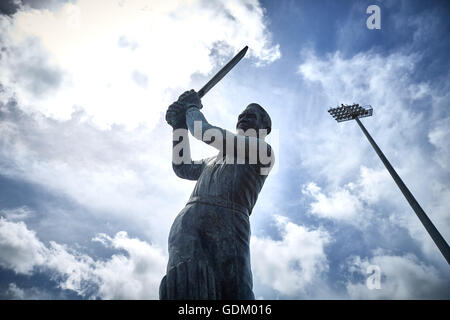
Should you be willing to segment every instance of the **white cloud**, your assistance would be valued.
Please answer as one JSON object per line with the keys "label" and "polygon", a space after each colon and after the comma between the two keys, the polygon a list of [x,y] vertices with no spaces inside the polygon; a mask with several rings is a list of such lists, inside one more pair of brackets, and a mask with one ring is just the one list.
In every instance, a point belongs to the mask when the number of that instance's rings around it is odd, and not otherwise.
{"label": "white cloud", "polygon": [[[394,238],[398,228],[405,228],[408,232],[410,237],[415,240],[414,244],[418,246],[428,258],[441,264],[445,262],[433,241],[413,211],[409,206],[389,174],[384,168],[372,169],[362,166],[359,175],[356,180],[336,189],[326,193],[313,182],[302,186],[302,194],[311,200],[308,212],[319,217],[350,224],[363,231],[363,237],[368,240],[364,233],[374,228],[388,238],[391,233]],[[426,211],[446,239],[448,231],[442,227],[450,223],[447,213],[447,200],[450,191],[447,185],[437,182],[431,184],[431,196],[426,204]]]}
{"label": "white cloud", "polygon": [[[309,172],[314,172],[314,181],[325,181],[326,187],[320,184],[321,192],[304,189],[312,198],[311,212],[328,218],[332,217],[332,207],[338,213],[345,212],[349,221],[352,213],[365,208],[363,223],[353,224],[364,228],[371,225],[379,227],[378,221],[389,222],[396,227],[406,228],[426,256],[432,260],[444,262],[432,241],[359,128],[354,121],[336,123],[325,110],[340,103],[352,103],[369,104],[374,107],[374,116],[361,120],[398,173],[445,238],[449,239],[450,221],[448,217],[449,204],[447,197],[450,186],[448,182],[445,156],[447,151],[445,105],[444,100],[448,102],[447,85],[433,87],[427,82],[417,81],[414,75],[420,56],[401,50],[388,55],[371,52],[360,53],[346,58],[339,52],[320,58],[310,51],[303,53],[303,61],[299,66],[298,71],[308,89],[314,91],[313,95],[323,106],[323,113],[313,116],[313,126],[305,122],[297,144],[303,167]],[[387,224],[385,232],[394,232]],[[338,214],[335,218],[344,217]]]}
{"label": "white cloud", "polygon": [[328,196],[321,192],[321,188],[314,183],[310,183],[301,190],[303,194],[313,197],[315,202],[311,203],[311,213],[312,213],[324,218],[328,218],[350,222],[355,222],[358,217],[363,213],[363,205],[358,197],[351,193],[349,186],[342,188],[340,188]]}
{"label": "white cloud", "polygon": [[388,172],[384,169],[371,169],[361,165],[360,174],[355,182],[351,182],[343,186],[339,186],[325,194],[320,187],[314,181],[302,186],[302,194],[312,199],[309,212],[319,217],[349,223],[361,228],[369,227],[375,217],[372,212],[375,208],[373,206],[383,202],[393,201],[389,198],[394,194],[398,194],[398,191]]}
{"label": "white cloud", "polygon": [[158,247],[153,246],[143,241],[133,238],[129,238],[126,232],[119,232],[112,238],[104,234],[98,236],[101,242],[108,244],[118,250],[125,250],[128,256],[121,254],[116,254],[106,261],[97,263],[94,273],[100,280],[98,295],[104,299],[154,299],[159,297],[159,284],[165,272],[167,262],[167,258]]}
{"label": "white cloud", "polygon": [[[86,114],[79,110],[69,121],[56,121],[39,114],[32,116],[22,112],[12,104],[0,105],[0,111],[2,118],[0,125],[0,150],[2,174],[38,185],[54,193],[68,198],[93,212],[94,217],[121,222],[126,214],[126,223],[138,226],[139,231],[157,243],[165,244],[170,223],[176,213],[180,210],[192,187],[192,182],[181,181],[173,174],[170,161],[171,143],[170,130],[150,130],[144,127],[129,131],[117,127],[106,132],[98,129],[89,119],[81,120]],[[66,223],[57,215],[51,218],[56,223]],[[187,194],[174,201],[173,194]]]}
{"label": "white cloud", "polygon": [[[352,258],[349,262],[348,270],[361,274],[365,279],[362,283],[357,281],[349,281],[346,286],[349,296],[353,299],[440,299],[448,297],[448,282],[443,278],[441,273],[431,265],[426,264],[420,261],[413,255],[395,256],[378,251],[371,259],[362,259],[358,256]],[[381,272],[381,282],[380,289],[374,289],[370,290],[366,285],[366,278],[371,275],[366,273],[369,265],[375,265],[379,267]]]}
{"label": "white cloud", "polygon": [[34,213],[31,209],[26,206],[21,206],[21,207],[9,209],[1,209],[0,211],[0,215],[4,216],[6,219],[11,220],[23,220],[27,219],[33,215]]}
{"label": "white cloud", "polygon": [[[1,18],[4,46],[9,49],[4,52],[0,65],[3,71],[0,82],[14,93],[21,107],[30,111],[38,110],[57,119],[69,119],[75,106],[81,106],[98,126],[106,128],[115,123],[133,128],[144,122],[152,128],[157,124],[166,106],[179,92],[193,85],[192,78],[194,74],[206,75],[211,72],[218,62],[217,57],[229,56],[247,44],[250,48],[250,54],[260,63],[270,63],[280,57],[279,46],[273,46],[264,21],[264,12],[257,0],[208,2],[202,1],[155,1],[137,0],[124,2],[104,0],[95,1],[79,0],[73,3],[67,3],[51,10],[28,9],[17,12],[12,19]],[[40,80],[17,77],[17,66],[34,73],[40,73]],[[53,86],[57,86],[57,90],[48,90]],[[214,48],[216,55],[210,55]],[[140,80],[135,82],[137,73]]]}
{"label": "white cloud", "polygon": [[[418,146],[409,144],[421,134],[418,124],[422,117],[409,106],[414,106],[419,99],[431,95],[431,88],[423,83],[416,84],[411,78],[417,56],[398,53],[385,57],[371,53],[361,53],[346,59],[338,52],[320,60],[313,52],[304,52],[304,61],[297,70],[309,86],[313,86],[323,105],[323,112],[317,118],[314,127],[307,124],[298,144],[303,150],[303,161],[308,168],[325,177],[332,183],[339,184],[354,176],[361,164],[382,164],[354,121],[337,124],[325,110],[341,103],[358,103],[362,105],[371,104],[374,108],[374,117],[361,120],[382,149],[394,165],[400,159],[404,159],[397,153],[408,147],[413,148]],[[427,92],[420,96],[410,94],[420,92]],[[408,131],[408,135],[400,133]]]}
{"label": "white cloud", "polygon": [[431,129],[428,135],[429,142],[436,148],[436,151],[433,158],[440,166],[448,172],[450,172],[450,118],[445,118],[437,122],[435,127]]}
{"label": "white cloud", "polygon": [[[93,218],[120,221],[119,226],[133,225],[140,234],[165,248],[170,223],[186,201],[193,186],[193,182],[180,180],[172,172],[170,160],[171,143],[170,128],[163,120],[163,112],[170,101],[187,88],[200,86],[209,75],[246,44],[250,47],[247,56],[257,63],[269,63],[280,57],[278,46],[272,44],[263,10],[257,1],[130,1],[80,1],[57,5],[51,10],[36,10],[28,8],[16,13],[12,18],[0,17],[2,32],[0,41],[5,49],[0,60],[1,75],[0,106],[2,114],[0,126],[0,152],[2,173],[13,179],[20,179],[72,200],[91,211]],[[212,102],[209,110],[232,114],[223,105],[235,103],[234,97],[222,96]],[[192,140],[192,153],[195,158],[211,155],[211,149]],[[221,93],[219,85],[215,96]],[[58,223],[58,216],[52,223]]]}
{"label": "white cloud", "polygon": [[[0,217],[0,266],[13,270],[17,273],[30,274],[37,271],[46,272],[50,271],[54,279],[62,289],[72,290],[87,298],[118,299],[157,299],[160,279],[164,276],[167,259],[161,249],[138,239],[129,237],[126,232],[119,232],[112,238],[104,234],[100,234],[94,239],[112,248],[126,253],[116,253],[110,258],[106,260],[95,260],[87,255],[79,253],[65,246],[51,241],[48,247],[38,239],[33,231],[28,229],[24,222],[12,222]],[[22,290],[13,284],[9,289],[19,298],[24,295]]]}
{"label": "white cloud", "polygon": [[303,226],[298,225],[281,216],[276,216],[277,227],[281,236],[281,240],[274,240],[270,238],[252,236],[251,241],[251,253],[253,274],[256,281],[258,281],[284,295],[293,297],[297,294],[304,293],[307,289],[321,281],[320,276],[328,270],[328,262],[323,248],[330,242],[330,236],[326,231],[319,229],[312,230]]}
{"label": "white cloud", "polygon": [[8,287],[1,299],[24,300],[37,300],[41,299],[52,300],[52,295],[47,292],[35,287],[27,288],[23,288],[19,287],[16,283],[9,283]]}
{"label": "white cloud", "polygon": [[46,261],[47,249],[37,238],[35,232],[28,230],[24,222],[11,222],[0,216],[0,265],[5,268],[11,269],[18,273],[31,274],[35,266],[43,264]]}
{"label": "white cloud", "polygon": [[14,283],[10,283],[8,287],[7,294],[7,295],[11,297],[11,299],[17,299],[22,300],[25,298],[25,294],[24,290],[20,288]]}
{"label": "white cloud", "polygon": [[397,192],[397,187],[388,172],[385,168],[380,168],[374,169],[361,166],[360,175],[358,182],[356,187],[359,192],[359,196],[365,201],[369,204],[375,204],[381,201],[390,201],[389,197]]}

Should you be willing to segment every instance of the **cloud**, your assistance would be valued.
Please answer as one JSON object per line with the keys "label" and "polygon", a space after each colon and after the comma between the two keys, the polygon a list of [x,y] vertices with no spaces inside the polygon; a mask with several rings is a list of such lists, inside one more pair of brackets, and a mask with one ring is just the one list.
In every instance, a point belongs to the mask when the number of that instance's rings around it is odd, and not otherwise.
{"label": "cloud", "polygon": [[[0,85],[0,167],[3,175],[10,179],[22,181],[55,196],[53,201],[39,200],[33,219],[27,220],[28,226],[33,226],[32,231],[23,223],[13,224],[28,217],[25,207],[3,210],[4,223],[12,226],[9,234],[4,232],[4,248],[1,265],[20,274],[44,273],[58,283],[60,289],[73,291],[85,298],[157,298],[160,281],[165,269],[166,258],[161,252],[167,245],[167,234],[173,218],[187,200],[193,182],[181,181],[173,174],[170,161],[171,141],[170,130],[162,121],[161,114],[177,92],[204,81],[208,75],[245,44],[251,48],[247,56],[258,64],[266,64],[279,58],[279,48],[271,44],[263,19],[263,12],[258,2],[188,3],[169,1],[162,3],[143,1],[126,2],[122,8],[112,1],[99,2],[79,1],[62,5],[48,10],[32,10],[24,6],[10,18],[0,17],[1,34]],[[70,238],[83,240],[90,232],[128,230],[160,246],[156,247],[118,232],[114,237],[98,236],[109,249],[121,252],[104,261],[94,259],[73,249],[75,244],[62,245],[67,239],[52,239],[48,234],[61,234],[60,226],[69,233],[75,232],[70,226],[80,225],[78,210],[62,205],[64,201],[73,202],[88,213],[83,215],[85,227],[80,227],[77,235],[70,234]],[[11,293],[27,298],[36,295],[24,288],[11,287]],[[31,242],[29,246],[18,240],[15,245],[9,241],[15,237],[25,237]],[[44,232],[49,243],[45,244],[37,237],[36,232]],[[193,143],[193,155],[198,147]],[[99,249],[88,248],[89,253]]]}
{"label": "cloud", "polygon": [[9,283],[9,284],[5,292],[1,293],[0,295],[2,299],[15,300],[50,300],[54,298],[50,293],[35,287],[27,288],[23,288],[19,287],[16,283]]}
{"label": "cloud", "polygon": [[[122,228],[134,225],[134,229],[142,236],[147,236],[158,243],[165,244],[171,221],[186,200],[192,187],[192,182],[181,181],[173,174],[170,161],[171,143],[170,130],[151,130],[143,126],[130,131],[117,127],[105,132],[98,128],[82,110],[75,111],[70,120],[62,121],[55,120],[38,113],[30,115],[20,110],[14,100],[5,104],[0,103],[0,151],[2,175],[37,185],[57,196],[74,202],[90,211],[89,219],[102,218]],[[69,220],[78,225],[77,218],[73,213],[62,216],[60,211],[47,210],[35,216],[40,219],[48,218],[52,225],[67,224]],[[174,194],[185,194],[185,198],[168,201]]]}
{"label": "cloud", "polygon": [[21,222],[10,222],[0,216],[0,266],[9,269],[11,269],[18,273],[31,274],[34,267],[45,263],[48,250],[37,238],[35,233],[27,229],[25,223]]}
{"label": "cloud", "polygon": [[27,8],[42,9],[48,9],[57,8],[65,3],[66,3],[72,0],[4,0],[0,2],[0,13],[6,15],[11,16],[21,9]]}
{"label": "cloud", "polygon": [[24,220],[29,218],[34,214],[33,210],[32,210],[26,206],[21,206],[21,207],[9,209],[1,209],[0,211],[0,215],[11,221],[20,220]]}
{"label": "cloud", "polygon": [[[279,48],[273,44],[267,28],[263,10],[257,1],[192,2],[174,1],[155,2],[143,1],[114,2],[110,1],[77,1],[53,6],[48,2],[49,10],[41,10],[39,6],[23,6],[10,18],[0,17],[1,34],[0,84],[0,169],[7,178],[23,181],[48,192],[61,200],[73,201],[89,214],[88,219],[101,219],[112,233],[125,228],[165,247],[171,221],[186,201],[192,188],[192,182],[180,181],[172,172],[170,161],[171,140],[170,129],[163,121],[163,113],[170,101],[186,88],[199,86],[233,54],[247,44],[251,47],[247,55],[254,63],[266,64],[280,57]],[[45,219],[53,227],[59,224],[70,225],[68,221],[78,224],[76,214],[70,209],[55,210],[61,201],[56,201],[39,212],[37,219]],[[222,112],[225,101],[221,95],[209,110]],[[212,152],[192,141],[192,155]],[[39,232],[41,224],[37,223],[32,227]]]}
{"label": "cloud", "polygon": [[7,291],[6,294],[8,296],[12,299],[16,299],[23,300],[25,297],[25,291],[17,286],[15,283],[10,283]]}
{"label": "cloud", "polygon": [[[431,96],[431,89],[424,83],[416,83],[411,77],[418,57],[413,54],[394,53],[386,57],[371,52],[358,54],[349,58],[345,58],[338,52],[321,59],[312,52],[304,52],[304,61],[299,67],[298,72],[306,82],[308,86],[313,86],[323,101],[323,112],[317,127],[306,126],[305,131],[300,137],[301,141],[299,145],[310,158],[304,158],[304,164],[311,170],[318,169],[317,174],[326,176],[331,182],[339,182],[352,175],[358,165],[372,159],[369,163],[378,163],[368,143],[363,142],[362,135],[358,127],[352,122],[336,124],[325,110],[340,103],[348,103],[357,102],[362,105],[371,104],[374,108],[374,117],[368,118],[364,123],[369,122],[368,129],[386,154],[403,147],[420,133],[417,125],[421,119],[420,113],[415,113],[409,106],[416,106],[420,100]],[[398,130],[404,130],[408,135],[399,135]]]}
{"label": "cloud", "polygon": [[[358,231],[361,238],[358,243],[364,246],[363,252],[342,269],[349,271],[356,265],[357,277],[347,281],[346,290],[349,297],[356,299],[407,299],[448,297],[447,264],[366,139],[354,121],[338,124],[324,111],[340,103],[352,103],[369,104],[374,107],[374,116],[361,120],[396,170],[445,238],[449,238],[449,225],[447,196],[450,188],[445,167],[448,161],[445,157],[447,146],[445,124],[448,118],[444,101],[448,103],[447,84],[432,86],[430,82],[416,78],[415,73],[422,56],[404,48],[388,54],[370,51],[344,57],[339,51],[321,58],[312,51],[303,51],[303,61],[300,65],[298,71],[307,88],[314,91],[315,99],[325,106],[323,115],[308,116],[306,120],[313,121],[314,127],[305,122],[298,144],[303,166],[307,172],[314,172],[314,182],[304,184],[302,191],[310,202],[309,210],[312,215],[334,221],[336,230],[344,228],[341,223],[349,224]],[[366,285],[366,270],[369,265],[378,265],[382,272],[381,290],[369,290]],[[336,239],[336,246],[358,247]],[[409,254],[389,254],[383,251],[393,250]],[[365,257],[367,250],[372,251],[369,257]],[[346,250],[346,254],[352,254],[352,250]]]}
{"label": "cloud", "polygon": [[314,183],[310,183],[302,188],[302,193],[310,196],[314,198],[315,202],[311,203],[311,213],[315,214],[321,217],[347,221],[348,222],[355,221],[355,218],[361,214],[363,210],[363,205],[358,197],[351,193],[348,186],[345,188],[340,188],[328,197],[321,192],[321,188]]}
{"label": "cloud", "polygon": [[[165,271],[167,259],[161,249],[138,239],[129,237],[126,232],[119,232],[113,237],[99,233],[93,240],[117,252],[105,260],[94,259],[67,246],[52,241],[46,246],[36,236],[35,232],[28,229],[24,222],[12,222],[0,217],[0,241],[1,247],[0,266],[22,274],[49,273],[61,289],[73,291],[85,298],[120,299],[153,299],[158,297],[159,283]],[[268,238],[252,237],[251,244],[253,271],[256,280],[286,296],[291,297],[309,290],[316,284],[323,281],[319,278],[329,270],[324,248],[330,241],[329,233],[319,229],[313,230],[294,224],[284,217],[276,216],[277,227],[282,235],[281,241]],[[25,294],[23,290],[13,284],[14,298],[36,298],[40,296],[30,291]]]}
{"label": "cloud", "polygon": [[251,239],[252,264],[252,268],[255,279],[265,285],[288,297],[292,297],[303,293],[319,282],[322,275],[328,271],[328,262],[323,248],[331,241],[330,236],[326,231],[319,229],[310,229],[306,227],[295,224],[285,217],[281,216],[276,216],[276,224],[281,236],[281,240],[274,240],[270,238],[253,236]]}
{"label": "cloud", "polygon": [[20,7],[18,1],[12,0],[7,0],[0,2],[0,13],[6,15],[11,15],[15,13],[19,8]]}
{"label": "cloud", "polygon": [[[47,247],[38,239],[34,231],[28,229],[24,222],[12,222],[0,217],[0,266],[14,271],[20,274],[30,274],[38,272],[49,272],[54,281],[56,281],[61,289],[71,290],[86,298],[119,299],[158,299],[159,282],[164,274],[167,258],[159,248],[138,239],[129,237],[126,232],[119,232],[113,238],[100,233],[94,240],[111,247],[118,252],[108,259],[104,260],[95,260],[87,255],[78,252],[64,245],[51,241]],[[24,291],[12,283],[9,289],[16,298],[26,298]]]}
{"label": "cloud", "polygon": [[437,121],[436,126],[429,131],[428,137],[430,142],[436,149],[433,158],[440,166],[448,172],[450,172],[450,118],[447,118]]}
{"label": "cloud", "polygon": [[[21,45],[16,45],[8,41],[8,33],[3,33],[0,38],[0,42],[2,49],[0,63],[3,71],[0,77],[0,84],[2,84],[2,93],[11,95],[15,92],[18,96],[25,96],[34,97],[37,99],[45,99],[57,94],[58,89],[61,89],[64,81],[64,73],[48,56],[44,54],[43,48],[39,40],[35,38],[26,38]],[[0,16],[0,24],[4,30],[8,30],[11,21]]]}
{"label": "cloud", "polygon": [[165,272],[167,262],[167,258],[160,249],[138,239],[129,238],[126,232],[118,232],[113,239],[104,234],[100,234],[95,240],[99,240],[117,250],[125,250],[129,256],[119,255],[114,255],[110,260],[98,264],[94,273],[101,281],[98,295],[104,299],[139,299],[158,298],[159,294],[159,284]]}
{"label": "cloud", "polygon": [[[219,58],[229,57],[247,44],[250,48],[249,56],[253,57],[256,63],[266,64],[280,58],[279,46],[272,44],[270,35],[266,29],[263,10],[258,2],[253,0],[212,2],[206,1],[187,2],[174,0],[161,2],[139,0],[123,2],[103,0],[95,1],[80,0],[75,3],[66,3],[51,10],[24,9],[17,11],[11,19],[1,18],[2,34],[2,44],[7,50],[3,52],[0,64],[3,71],[0,82],[15,97],[22,109],[41,112],[56,119],[69,119],[75,106],[81,106],[97,125],[107,129],[114,124],[122,124],[132,128],[144,123],[154,128],[165,108],[181,89],[191,87],[193,75],[201,75],[201,81],[222,62]],[[21,68],[21,72],[17,74],[17,66]]]}
{"label": "cloud", "polygon": [[[345,58],[339,51],[321,58],[311,51],[304,51],[304,60],[299,66],[298,71],[308,88],[314,88],[318,100],[329,107],[342,103],[372,104],[375,116],[361,120],[393,166],[445,238],[449,238],[450,222],[443,208],[449,209],[446,197],[450,186],[448,182],[445,157],[447,146],[445,125],[448,121],[443,101],[448,101],[447,84],[437,87],[431,86],[429,82],[419,80],[414,76],[416,67],[421,58],[420,54],[399,50],[385,55],[369,51]],[[298,135],[298,149],[303,166],[307,172],[314,172],[314,179],[321,182],[309,186],[305,184],[302,192],[312,198],[311,213],[323,217],[351,221],[357,215],[365,217],[361,220],[355,220],[354,226],[360,229],[381,223],[385,226],[384,232],[396,234],[395,228],[404,228],[426,256],[435,261],[443,262],[438,251],[425,230],[386,171],[383,165],[357,125],[352,121],[337,124],[324,110],[323,114],[312,117],[315,125],[304,124],[302,133]],[[393,227],[384,224],[387,218]]]}
{"label": "cloud", "polygon": [[[346,287],[350,298],[355,299],[444,299],[448,297],[449,291],[449,283],[437,269],[430,265],[420,261],[414,255],[408,254],[400,256],[393,255],[381,252],[379,249],[371,259],[363,259],[358,256],[349,259],[348,268],[355,273],[362,275],[365,280],[363,283],[355,280],[348,281]],[[370,276],[367,272],[369,266],[378,266],[381,273],[381,280],[380,289],[374,289],[370,290],[366,285],[366,278]]]}
{"label": "cloud", "polygon": [[310,204],[310,213],[319,217],[352,224],[360,228],[365,228],[370,227],[369,223],[373,223],[372,219],[376,218],[373,214],[374,206],[382,202],[390,202],[389,197],[397,192],[395,185],[387,171],[383,169],[371,169],[361,165],[360,170],[360,174],[355,181],[338,187],[327,194],[325,194],[319,186],[313,182],[303,185],[302,190],[302,194],[313,200]]}

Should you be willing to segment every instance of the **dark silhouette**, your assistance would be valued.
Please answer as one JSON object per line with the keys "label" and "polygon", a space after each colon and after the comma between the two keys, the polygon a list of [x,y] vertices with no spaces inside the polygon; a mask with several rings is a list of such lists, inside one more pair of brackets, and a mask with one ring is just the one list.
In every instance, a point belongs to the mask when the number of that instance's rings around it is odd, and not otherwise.
{"label": "dark silhouette", "polygon": [[[271,120],[266,111],[257,104],[250,104],[239,116],[236,128],[239,133],[235,134],[209,124],[201,112],[202,104],[197,93],[193,90],[186,92],[167,109],[166,120],[173,128],[173,169],[180,178],[198,181],[185,207],[177,216],[171,228],[169,236],[169,260],[166,274],[160,284],[160,299],[254,299],[249,247],[250,233],[249,217],[256,202],[259,193],[274,162],[270,146],[264,142],[265,134],[271,131]],[[219,155],[196,162],[191,160],[187,128],[197,138],[219,150]],[[196,136],[194,125],[199,125],[201,135]],[[269,161],[262,156],[261,149],[269,157]]]}

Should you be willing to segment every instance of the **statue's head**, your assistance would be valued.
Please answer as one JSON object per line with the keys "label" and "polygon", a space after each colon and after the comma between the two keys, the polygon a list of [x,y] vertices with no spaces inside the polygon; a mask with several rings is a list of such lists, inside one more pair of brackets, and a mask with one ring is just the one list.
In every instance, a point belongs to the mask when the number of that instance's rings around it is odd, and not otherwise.
{"label": "statue's head", "polygon": [[236,129],[246,131],[249,129],[254,129],[258,133],[260,129],[266,129],[268,135],[271,130],[271,119],[269,115],[263,107],[256,103],[250,103],[238,117],[238,121],[236,125]]}

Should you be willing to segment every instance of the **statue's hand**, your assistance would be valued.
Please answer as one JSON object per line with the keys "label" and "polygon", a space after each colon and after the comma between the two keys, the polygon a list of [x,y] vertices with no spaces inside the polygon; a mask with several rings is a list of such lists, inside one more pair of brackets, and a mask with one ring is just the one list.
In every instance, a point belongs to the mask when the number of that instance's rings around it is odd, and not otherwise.
{"label": "statue's hand", "polygon": [[166,122],[174,128],[172,129],[177,129],[182,128],[187,129],[186,120],[186,106],[178,101],[176,101],[169,106],[165,116]]}
{"label": "statue's hand", "polygon": [[203,107],[201,101],[201,100],[198,94],[195,90],[192,89],[192,90],[184,92],[179,98],[178,101],[186,106],[186,108],[193,106],[194,106],[200,109]]}

